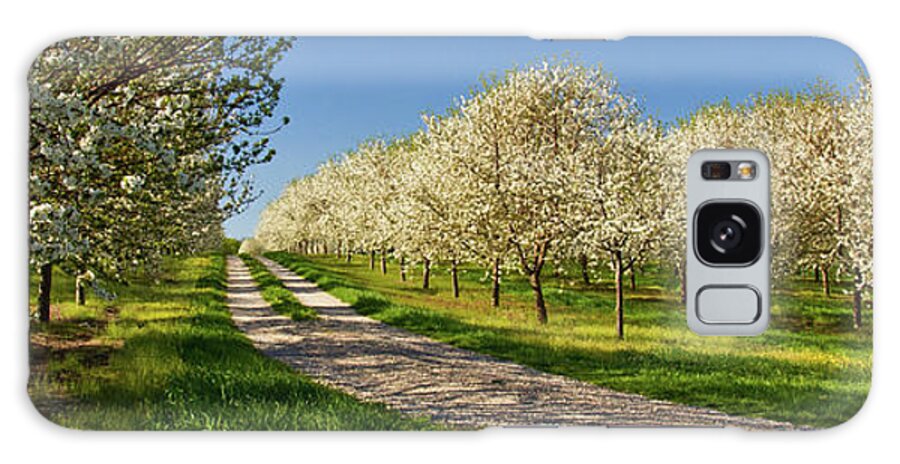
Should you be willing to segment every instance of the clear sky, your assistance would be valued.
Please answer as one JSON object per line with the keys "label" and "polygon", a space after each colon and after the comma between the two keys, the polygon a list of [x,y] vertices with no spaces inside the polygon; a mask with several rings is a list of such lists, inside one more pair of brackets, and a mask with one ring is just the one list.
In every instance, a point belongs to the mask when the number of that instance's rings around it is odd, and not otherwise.
{"label": "clear sky", "polygon": [[227,236],[239,238],[252,236],[260,211],[294,178],[313,172],[318,164],[333,155],[349,150],[365,139],[374,136],[393,137],[413,132],[421,126],[421,112],[442,112],[477,83],[479,77],[543,58],[566,55],[587,65],[600,63],[618,79],[622,89],[642,97],[650,114],[668,122],[691,111],[704,103],[730,99],[738,102],[757,92],[773,89],[799,89],[821,77],[841,87],[853,86],[859,56],[842,44],[825,39],[801,38],[630,38],[616,41],[534,40],[526,38],[317,38],[300,38],[274,73],[286,80],[278,113],[291,116],[291,124],[271,138],[278,154],[271,163],[253,168],[253,175],[263,195],[243,213],[225,222]]}

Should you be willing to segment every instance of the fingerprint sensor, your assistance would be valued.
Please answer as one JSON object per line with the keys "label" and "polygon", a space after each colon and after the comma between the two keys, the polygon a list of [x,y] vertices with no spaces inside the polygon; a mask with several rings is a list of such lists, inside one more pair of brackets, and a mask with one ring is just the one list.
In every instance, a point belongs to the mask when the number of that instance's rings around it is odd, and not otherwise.
{"label": "fingerprint sensor", "polygon": [[758,290],[750,286],[710,285],[701,288],[697,295],[696,311],[698,319],[705,324],[751,324],[757,321],[761,315],[761,298]]}

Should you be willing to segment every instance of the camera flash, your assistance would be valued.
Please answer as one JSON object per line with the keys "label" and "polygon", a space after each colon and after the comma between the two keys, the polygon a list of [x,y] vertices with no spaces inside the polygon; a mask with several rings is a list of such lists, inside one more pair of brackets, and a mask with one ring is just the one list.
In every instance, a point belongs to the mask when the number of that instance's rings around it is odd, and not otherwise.
{"label": "camera flash", "polygon": [[756,168],[755,163],[749,162],[742,162],[738,164],[737,169],[738,177],[742,180],[751,180],[755,178],[756,174]]}

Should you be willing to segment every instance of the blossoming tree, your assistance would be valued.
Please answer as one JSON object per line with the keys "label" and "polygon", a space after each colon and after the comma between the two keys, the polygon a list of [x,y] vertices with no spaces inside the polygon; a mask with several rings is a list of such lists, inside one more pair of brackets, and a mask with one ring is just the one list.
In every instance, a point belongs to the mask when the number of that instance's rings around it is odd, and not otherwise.
{"label": "blossoming tree", "polygon": [[49,295],[53,265],[59,265],[68,272],[83,276],[89,269],[111,279],[122,279],[126,269],[155,261],[164,254],[195,249],[211,235],[221,236],[221,220],[240,209],[256,195],[246,175],[249,166],[268,161],[274,154],[267,137],[264,122],[273,115],[282,83],[270,73],[291,42],[285,39],[200,37],[92,37],[65,40],[47,48],[33,64],[28,81],[31,98],[29,154],[30,172],[30,263],[41,273],[39,319],[49,320]]}

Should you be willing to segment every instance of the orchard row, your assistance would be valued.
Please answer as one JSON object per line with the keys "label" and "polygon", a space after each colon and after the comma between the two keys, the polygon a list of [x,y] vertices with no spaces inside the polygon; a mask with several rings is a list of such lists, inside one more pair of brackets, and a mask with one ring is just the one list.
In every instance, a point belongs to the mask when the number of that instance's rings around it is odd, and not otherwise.
{"label": "orchard row", "polygon": [[425,115],[422,130],[401,139],[365,141],[354,150],[322,164],[314,174],[296,179],[262,214],[255,238],[243,244],[246,252],[257,249],[331,252],[346,255],[368,253],[373,268],[378,254],[385,273],[387,256],[392,255],[403,265],[446,262],[454,275],[462,262],[483,266],[493,282],[492,305],[499,305],[501,272],[512,269],[529,277],[537,320],[546,322],[549,314],[543,297],[542,278],[547,267],[564,268],[563,263],[578,262],[586,279],[592,270],[607,266],[615,276],[619,336],[623,336],[624,275],[651,261],[670,268],[683,279],[685,244],[685,164],[690,154],[702,148],[753,148],[769,155],[772,167],[772,242],[776,275],[807,269],[842,273],[854,276],[854,322],[859,324],[863,298],[870,289],[872,254],[872,115],[869,79],[861,74],[858,85],[844,91],[819,82],[800,92],[763,92],[738,105],[727,102],[703,106],[689,116],[667,126],[647,116],[638,99],[622,91],[614,77],[600,69],[564,60],[534,63],[487,81],[441,115]]}

